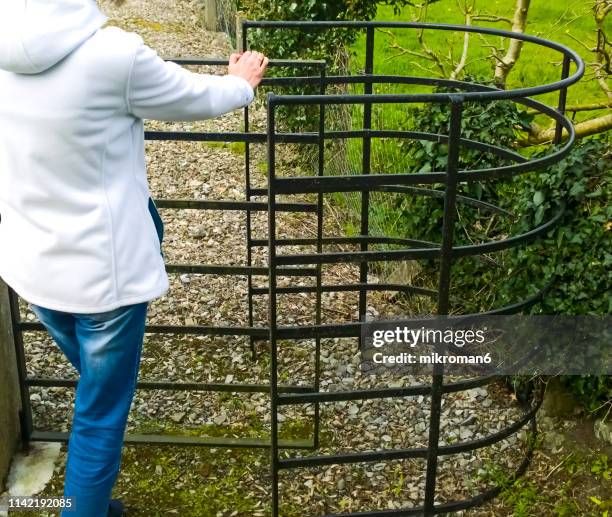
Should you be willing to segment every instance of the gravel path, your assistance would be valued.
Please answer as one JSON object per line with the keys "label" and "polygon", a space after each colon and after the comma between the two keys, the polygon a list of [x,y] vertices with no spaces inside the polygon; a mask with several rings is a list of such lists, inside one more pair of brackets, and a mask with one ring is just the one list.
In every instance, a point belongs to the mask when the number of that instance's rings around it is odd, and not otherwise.
{"label": "gravel path", "polygon": [[[267,515],[269,463],[266,451],[254,451],[243,457],[225,449],[148,447],[126,447],[118,488],[130,508],[130,516],[195,515],[220,517]],[[423,503],[424,462],[419,459],[295,470],[281,473],[284,516],[313,516],[325,513],[411,506]],[[138,391],[131,413],[128,432],[164,431],[224,433],[228,436],[265,436],[270,424],[268,395]],[[258,358],[253,362],[246,338],[146,336],[139,380],[266,383],[269,377],[266,343],[258,343]],[[427,445],[429,398],[417,397],[324,404],[321,418],[321,454]],[[244,159],[239,146],[198,143],[150,142],[147,146],[150,185],[155,198],[244,200]],[[198,2],[181,0],[169,4],[160,0],[132,0],[122,9],[107,7],[113,24],[139,33],[162,56],[227,56],[231,50],[225,34],[202,31],[198,22]],[[245,215],[240,212],[161,211],[167,227],[164,251],[168,263],[246,264]],[[246,279],[205,275],[172,275],[170,294],[151,304],[150,324],[246,325]],[[475,389],[444,398],[441,443],[449,443],[486,436],[513,421],[521,413],[505,392],[492,387]],[[480,478],[491,460],[500,465],[515,465],[524,447],[524,432],[489,448],[439,460],[438,502],[476,494],[484,485]],[[416,380],[391,374],[376,377],[361,374],[355,340],[348,339],[323,339],[322,390],[329,391],[385,385],[400,386]],[[61,388],[31,389],[37,430],[69,430],[73,391]],[[29,375],[74,378],[75,372],[44,333],[30,333],[25,337]],[[281,343],[280,379],[305,386],[313,381],[313,342]],[[315,297],[309,295],[283,295],[279,307],[279,324],[312,323]],[[323,296],[323,322],[356,321],[357,294],[337,293]],[[148,123],[148,128],[207,131],[240,131],[242,119],[240,110],[213,121],[184,124]],[[281,434],[310,437],[312,407],[290,408],[281,413]],[[282,236],[315,236],[314,215],[281,214],[278,223]],[[324,282],[346,283],[357,279],[355,266],[335,266],[324,269]],[[255,186],[265,186],[265,149],[253,145],[252,166]],[[371,315],[392,315],[398,310],[382,293],[371,295]],[[202,486],[219,484],[221,479],[234,483],[231,503],[209,491],[199,500]],[[266,325],[267,297],[261,296],[256,303],[256,325]],[[266,238],[266,213],[254,216],[254,237]],[[262,131],[266,124],[261,98],[252,116],[252,124]],[[179,473],[171,480],[172,494],[163,494],[165,472]],[[62,464],[48,490],[61,490]],[[327,216],[326,234],[339,232],[333,219]],[[264,249],[256,251],[256,264],[266,264]],[[493,515],[491,508],[469,512],[469,515]],[[282,155],[287,170],[294,166],[291,155]],[[222,73],[222,69],[200,69],[207,72]],[[286,455],[302,455],[304,451],[292,451]],[[138,470],[147,475],[138,479]]]}

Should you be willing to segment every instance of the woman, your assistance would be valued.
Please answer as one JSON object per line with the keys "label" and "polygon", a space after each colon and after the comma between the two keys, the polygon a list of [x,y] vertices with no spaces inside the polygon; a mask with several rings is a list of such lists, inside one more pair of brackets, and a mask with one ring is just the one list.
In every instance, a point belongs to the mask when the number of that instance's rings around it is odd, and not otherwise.
{"label": "woman", "polygon": [[109,500],[119,470],[125,425],[136,385],[148,303],[168,291],[168,281],[160,248],[164,228],[149,194],[145,166],[143,118],[170,121],[208,119],[250,104],[269,61],[258,51],[231,55],[227,76],[198,75],[160,58],[138,35],[112,27],[102,28],[107,19],[92,0],[12,0],[0,6],[0,276],[28,303],[79,373],[63,495],[75,498],[76,511],[65,515],[92,517],[123,514],[121,502]]}

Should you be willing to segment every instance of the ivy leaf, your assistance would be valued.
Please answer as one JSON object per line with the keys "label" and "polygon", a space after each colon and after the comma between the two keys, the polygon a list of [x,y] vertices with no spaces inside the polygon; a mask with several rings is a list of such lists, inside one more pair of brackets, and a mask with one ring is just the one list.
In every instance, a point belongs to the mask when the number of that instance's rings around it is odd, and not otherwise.
{"label": "ivy leaf", "polygon": [[544,199],[544,196],[542,192],[540,191],[536,191],[533,196],[533,202],[535,206],[537,206],[541,205]]}

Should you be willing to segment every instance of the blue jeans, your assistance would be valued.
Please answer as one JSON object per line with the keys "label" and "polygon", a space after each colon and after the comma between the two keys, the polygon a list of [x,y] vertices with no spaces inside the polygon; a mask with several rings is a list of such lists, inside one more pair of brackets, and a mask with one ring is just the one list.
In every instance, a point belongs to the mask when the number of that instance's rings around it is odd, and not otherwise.
{"label": "blue jeans", "polygon": [[[146,315],[148,306],[146,302],[103,313],[89,314],[71,314],[31,305],[33,311],[80,375],[77,387],[72,428],[69,440],[64,489],[64,496],[75,497],[76,512],[62,513],[62,517],[106,517],[113,487],[119,471],[125,428],[136,385],[144,336]],[[148,208],[162,246],[164,226],[153,201],[149,199]]]}
{"label": "blue jeans", "polygon": [[64,495],[75,497],[76,512],[62,513],[62,517],[106,517],[111,493],[119,471],[125,428],[136,385],[144,335],[147,306],[146,302],[103,313],[91,314],[70,314],[35,306],[32,309],[80,375],[77,386],[71,434],[69,440],[64,489]]}

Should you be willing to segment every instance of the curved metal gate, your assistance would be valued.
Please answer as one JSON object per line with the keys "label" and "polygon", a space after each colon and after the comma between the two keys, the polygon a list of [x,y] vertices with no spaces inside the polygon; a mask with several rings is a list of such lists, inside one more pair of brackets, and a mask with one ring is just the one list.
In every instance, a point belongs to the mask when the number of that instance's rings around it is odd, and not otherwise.
{"label": "curved metal gate", "polygon": [[[577,54],[562,45],[531,36],[482,27],[416,23],[366,22],[300,22],[244,21],[242,35],[243,48],[248,48],[249,29],[270,30],[325,30],[337,28],[366,31],[365,74],[327,77],[325,61],[271,61],[271,68],[289,66],[314,73],[298,77],[268,77],[261,83],[279,90],[286,86],[315,85],[318,95],[267,95],[267,133],[250,132],[249,107],[244,110],[244,132],[236,133],[148,132],[148,140],[244,142],[245,146],[245,201],[156,199],[159,209],[243,210],[247,218],[247,266],[233,266],[168,264],[168,272],[246,276],[248,280],[248,327],[147,326],[148,334],[250,335],[252,348],[255,340],[269,340],[271,357],[270,385],[155,382],[139,382],[137,389],[157,389],[271,393],[271,439],[249,439],[139,435],[128,436],[125,443],[250,447],[262,447],[271,449],[272,516],[279,517],[279,471],[323,465],[419,458],[426,460],[424,506],[391,510],[367,511],[341,515],[385,516],[390,515],[434,515],[472,507],[500,493],[497,486],[470,499],[435,504],[438,457],[475,450],[503,440],[527,425],[536,433],[536,413],[542,398],[537,391],[522,417],[503,430],[484,438],[448,445],[439,445],[441,403],[444,395],[488,384],[496,377],[490,376],[446,382],[442,365],[436,365],[430,384],[328,392],[320,390],[321,339],[332,337],[361,338],[369,292],[384,290],[428,294],[435,297],[438,315],[448,314],[451,267],[455,259],[522,246],[553,228],[562,213],[526,233],[479,244],[456,246],[453,233],[456,206],[459,202],[504,214],[492,205],[457,194],[457,183],[500,179],[546,167],[566,157],[575,140],[573,125],[564,114],[567,88],[581,78],[585,66]],[[513,38],[552,49],[562,56],[562,78],[555,83],[511,91],[461,81],[404,76],[374,75],[375,28],[471,32]],[[399,397],[428,394],[431,398],[427,447],[283,458],[279,454],[280,448],[316,450],[320,446],[319,429],[320,404],[329,402]],[[555,148],[548,156],[530,160],[511,150],[461,137],[462,114],[465,102],[492,102],[509,99],[556,120]],[[369,197],[371,192],[389,192],[444,197],[443,239],[438,244],[371,234],[369,220]],[[371,170],[371,140],[386,137],[416,139],[448,143],[448,164],[446,170],[423,173],[378,174]],[[389,103],[441,103],[451,105],[448,134],[381,130],[372,128],[372,106]],[[27,377],[22,332],[44,330],[40,324],[21,321],[17,296],[11,292],[11,306],[21,385],[23,441],[67,441],[67,433],[37,431],[33,423],[29,397],[29,386],[76,386],[76,381]],[[399,260],[432,259],[440,262],[438,292],[407,285],[373,283],[369,281],[368,263]],[[315,339],[315,381],[310,387],[278,384],[278,341]],[[323,237],[323,194],[341,192],[359,192],[361,203],[360,235]],[[362,140],[362,174],[325,175],[325,142],[341,138],[353,138]],[[316,145],[318,169],[316,176],[277,176],[276,148],[283,143]],[[314,432],[312,440],[279,440],[278,411],[284,405],[314,404]],[[288,326],[278,324],[277,298],[284,293],[316,293],[315,324]],[[359,293],[359,321],[325,325],[321,318],[321,294],[336,291],[351,291]],[[302,133],[279,133],[277,123],[279,108],[286,106],[319,106],[319,131]],[[286,211],[315,213],[317,217],[316,238],[279,239],[276,216]],[[326,130],[325,107],[340,104],[363,106],[363,129],[348,131]],[[513,165],[469,171],[459,170],[458,160],[461,147],[485,151],[512,161]],[[322,265],[335,263],[359,264],[359,283],[338,285],[323,284]],[[254,188],[251,181],[250,144],[267,143],[268,188]],[[381,83],[451,87],[455,93],[399,94],[373,94],[373,85]],[[255,211],[268,212],[268,239],[253,238],[250,215]],[[254,326],[254,296],[269,295],[268,325]],[[495,310],[489,314],[512,314],[538,302],[546,287],[538,295]],[[363,84],[363,94],[352,95],[325,94],[328,85]],[[278,277],[313,277],[315,286],[278,286]],[[537,94],[559,91],[559,103],[556,109],[529,98]],[[175,59],[182,65],[222,65],[225,59]],[[268,267],[253,266],[253,249],[267,247]],[[316,203],[279,201],[279,196],[316,194]],[[283,253],[283,248],[297,245],[313,245],[314,253]],[[325,251],[328,246],[341,243],[359,245],[359,251]],[[383,242],[405,245],[403,249],[376,251],[369,246]],[[268,288],[254,287],[253,278],[259,276],[267,278]],[[515,475],[520,475],[527,468],[531,455],[531,447]],[[445,185],[443,192],[424,187],[436,183]],[[561,145],[563,128],[568,132],[567,141]],[[570,76],[570,64],[577,68]],[[264,196],[268,201],[252,200]]]}

